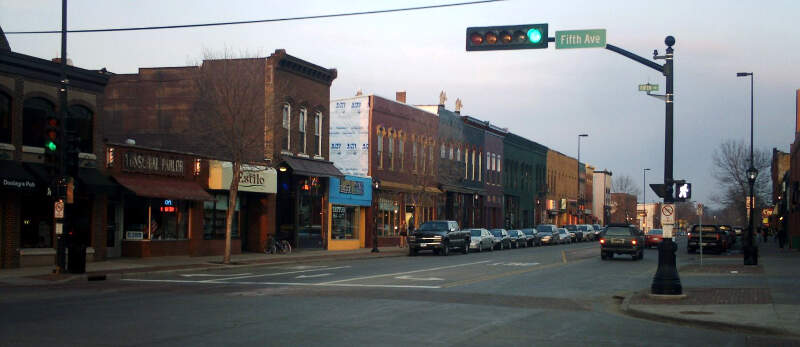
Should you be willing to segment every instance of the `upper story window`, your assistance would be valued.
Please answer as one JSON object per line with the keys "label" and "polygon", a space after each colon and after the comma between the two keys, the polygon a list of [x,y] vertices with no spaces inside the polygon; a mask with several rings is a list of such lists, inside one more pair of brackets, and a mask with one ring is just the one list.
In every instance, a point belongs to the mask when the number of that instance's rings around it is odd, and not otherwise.
{"label": "upper story window", "polygon": [[417,142],[412,140],[412,159],[414,164],[413,165],[413,171],[416,172],[418,168],[417,143]]}
{"label": "upper story window", "polygon": [[405,142],[402,136],[398,141],[399,141],[398,149],[399,155],[399,167],[401,171],[404,170],[404,148]]}
{"label": "upper story window", "polygon": [[422,161],[421,168],[421,173],[424,175],[426,171],[426,162],[425,158],[426,146],[423,144],[421,144],[421,149],[420,147],[421,153],[421,163]]}
{"label": "upper story window", "polygon": [[23,111],[23,145],[27,146],[40,147],[44,147],[44,132],[46,119],[50,116],[55,115],[55,108],[54,104],[47,100],[42,98],[35,97],[25,100]]}
{"label": "upper story window", "polygon": [[457,161],[461,161],[461,152],[460,148],[457,148],[456,153],[456,159]]}
{"label": "upper story window", "polygon": [[482,169],[481,165],[482,161],[482,154],[480,151],[477,156],[478,162],[478,181],[481,182],[482,180]]}
{"label": "upper story window", "polygon": [[473,150],[471,154],[471,158],[472,174],[471,178],[474,182],[476,175],[476,171],[475,173],[476,168],[475,151]]}
{"label": "upper story window", "polygon": [[395,140],[391,134],[389,137],[388,150],[389,156],[388,154],[389,162],[389,170],[394,170],[394,146]]}
{"label": "upper story window", "polygon": [[282,149],[288,151],[290,150],[291,136],[291,106],[284,103],[282,111],[282,127],[286,130],[286,134],[283,138],[282,143]]}
{"label": "upper story window", "polygon": [[451,144],[449,151],[449,159],[452,160],[454,159],[454,149],[452,145]]}
{"label": "upper story window", "polygon": [[7,94],[0,92],[0,143],[11,143],[12,128],[11,123],[11,98]]}
{"label": "upper story window", "polygon": [[69,117],[66,124],[67,130],[73,132],[80,138],[79,147],[80,152],[87,153],[93,153],[93,112],[84,106],[76,105],[69,106]]}
{"label": "upper story window", "polygon": [[441,152],[440,157],[443,159],[447,158],[446,157],[446,147],[444,143],[442,143],[441,146]]}
{"label": "upper story window", "polygon": [[430,164],[429,162],[430,169],[429,171],[432,177],[434,174],[434,164],[433,166],[434,161],[434,157],[433,153],[434,149],[434,145],[433,144],[429,146],[429,157],[428,155],[429,160]]}
{"label": "upper story window", "polygon": [[322,140],[321,136],[322,120],[322,112],[316,112],[314,119],[314,139],[315,155],[322,156],[321,148]]}
{"label": "upper story window", "polygon": [[377,136],[377,150],[378,168],[381,169],[383,168],[383,162],[382,158],[383,150],[383,134],[379,131],[378,135]]}
{"label": "upper story window", "polygon": [[307,112],[305,108],[301,108],[299,114],[299,125],[298,130],[300,134],[300,145],[299,145],[301,153],[307,153],[306,149],[307,141],[306,132],[307,116]]}

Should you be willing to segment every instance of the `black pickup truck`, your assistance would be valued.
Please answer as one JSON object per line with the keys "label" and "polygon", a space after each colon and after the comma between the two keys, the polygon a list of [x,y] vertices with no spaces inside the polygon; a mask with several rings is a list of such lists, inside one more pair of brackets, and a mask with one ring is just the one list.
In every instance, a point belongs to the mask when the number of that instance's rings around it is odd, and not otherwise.
{"label": "black pickup truck", "polygon": [[425,222],[408,236],[409,256],[415,256],[419,250],[432,250],[435,254],[447,256],[452,248],[460,249],[465,254],[469,253],[469,248],[471,237],[469,231],[461,231],[457,222],[453,221],[437,220]]}
{"label": "black pickup truck", "polygon": [[[687,253],[696,253],[702,244],[703,250],[705,252],[723,253],[727,250],[729,243],[729,238],[728,234],[724,229],[717,225],[704,225],[694,225],[689,231],[687,239]],[[702,230],[702,240],[700,239]]]}

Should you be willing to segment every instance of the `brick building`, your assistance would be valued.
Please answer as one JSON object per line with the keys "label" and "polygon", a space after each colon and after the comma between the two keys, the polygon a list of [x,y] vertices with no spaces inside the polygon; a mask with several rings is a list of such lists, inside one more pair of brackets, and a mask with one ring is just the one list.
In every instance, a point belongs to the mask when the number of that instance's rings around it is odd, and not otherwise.
{"label": "brick building", "polygon": [[534,227],[534,214],[539,187],[545,182],[545,173],[547,166],[547,147],[512,133],[508,133],[504,138],[503,149],[503,163],[505,171],[503,175],[503,186],[505,201],[504,206],[506,227],[512,229]]}
{"label": "brick building", "polygon": [[569,224],[575,224],[577,221],[577,205],[578,183],[577,160],[573,158],[554,150],[550,149],[547,152],[547,161],[546,165],[547,177],[547,215],[549,223],[555,224],[561,226]]}
{"label": "brick building", "polygon": [[[342,175],[328,160],[330,87],[337,74],[336,69],[327,69],[287,54],[279,49],[266,58],[204,60],[201,66],[150,68],[142,68],[135,74],[114,75],[110,80],[104,102],[105,124],[105,136],[112,142],[122,143],[131,138],[140,146],[187,152],[223,160],[231,160],[231,153],[225,150],[225,141],[233,141],[231,137],[197,130],[209,128],[206,124],[212,122],[199,116],[207,113],[201,80],[214,73],[236,80],[238,84],[256,91],[251,97],[242,98],[245,114],[246,129],[255,129],[257,135],[244,158],[245,162],[265,163],[278,169],[278,193],[261,196],[243,196],[242,205],[259,205],[269,221],[265,228],[242,229],[241,236],[252,240],[241,245],[250,251],[262,251],[268,234],[290,240],[294,246],[305,248],[322,248],[326,246],[328,210],[324,208],[328,195],[328,178]],[[247,233],[257,233],[258,237],[253,238]]]}
{"label": "brick building", "polygon": [[[58,115],[61,111],[59,100],[60,63],[12,52],[0,28],[0,184],[0,268],[55,264],[56,240],[53,213],[54,200],[47,194],[55,168],[45,163],[45,120],[52,115]],[[72,66],[66,66],[69,87],[67,91],[68,118],[65,124],[68,133],[79,137],[80,167],[75,187],[74,203],[66,205],[65,213],[73,217],[74,225],[65,225],[65,230],[74,232],[76,241],[88,245],[88,261],[107,257],[106,209],[108,198],[114,194],[115,186],[106,176],[103,166],[103,146],[98,125],[104,87],[109,79],[105,71],[88,70]]]}

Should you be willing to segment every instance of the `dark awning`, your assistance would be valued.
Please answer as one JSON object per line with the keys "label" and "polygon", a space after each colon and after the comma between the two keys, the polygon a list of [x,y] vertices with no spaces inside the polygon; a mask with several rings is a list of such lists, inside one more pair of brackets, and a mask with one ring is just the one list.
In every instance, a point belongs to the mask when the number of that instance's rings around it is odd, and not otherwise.
{"label": "dark awning", "polygon": [[309,159],[284,155],[282,158],[285,164],[289,166],[293,171],[294,174],[300,175],[324,177],[340,177],[345,176],[329,161]]}
{"label": "dark awning", "polygon": [[27,171],[19,161],[0,160],[0,189],[6,189],[11,190],[32,192],[43,188],[46,184]]}
{"label": "dark awning", "polygon": [[102,174],[97,168],[80,168],[79,173],[78,180],[86,190],[96,193],[113,193],[119,186],[109,178],[111,177]]}
{"label": "dark awning", "polygon": [[170,199],[179,200],[214,200],[199,184],[194,182],[165,177],[153,176],[135,176],[113,175],[114,179],[120,184],[137,195],[143,197]]}
{"label": "dark awning", "polygon": [[440,189],[445,192],[455,192],[465,194],[471,194],[486,195],[485,190],[479,188],[475,188],[463,186],[455,186],[451,185],[441,184]]}

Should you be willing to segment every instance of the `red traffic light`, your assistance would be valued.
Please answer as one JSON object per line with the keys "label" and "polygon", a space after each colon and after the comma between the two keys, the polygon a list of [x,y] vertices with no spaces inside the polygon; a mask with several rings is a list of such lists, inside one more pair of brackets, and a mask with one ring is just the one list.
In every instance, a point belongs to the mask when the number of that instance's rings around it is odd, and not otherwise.
{"label": "red traffic light", "polygon": [[472,33],[470,37],[471,42],[475,45],[479,45],[483,43],[484,39],[482,35],[478,33]]}

